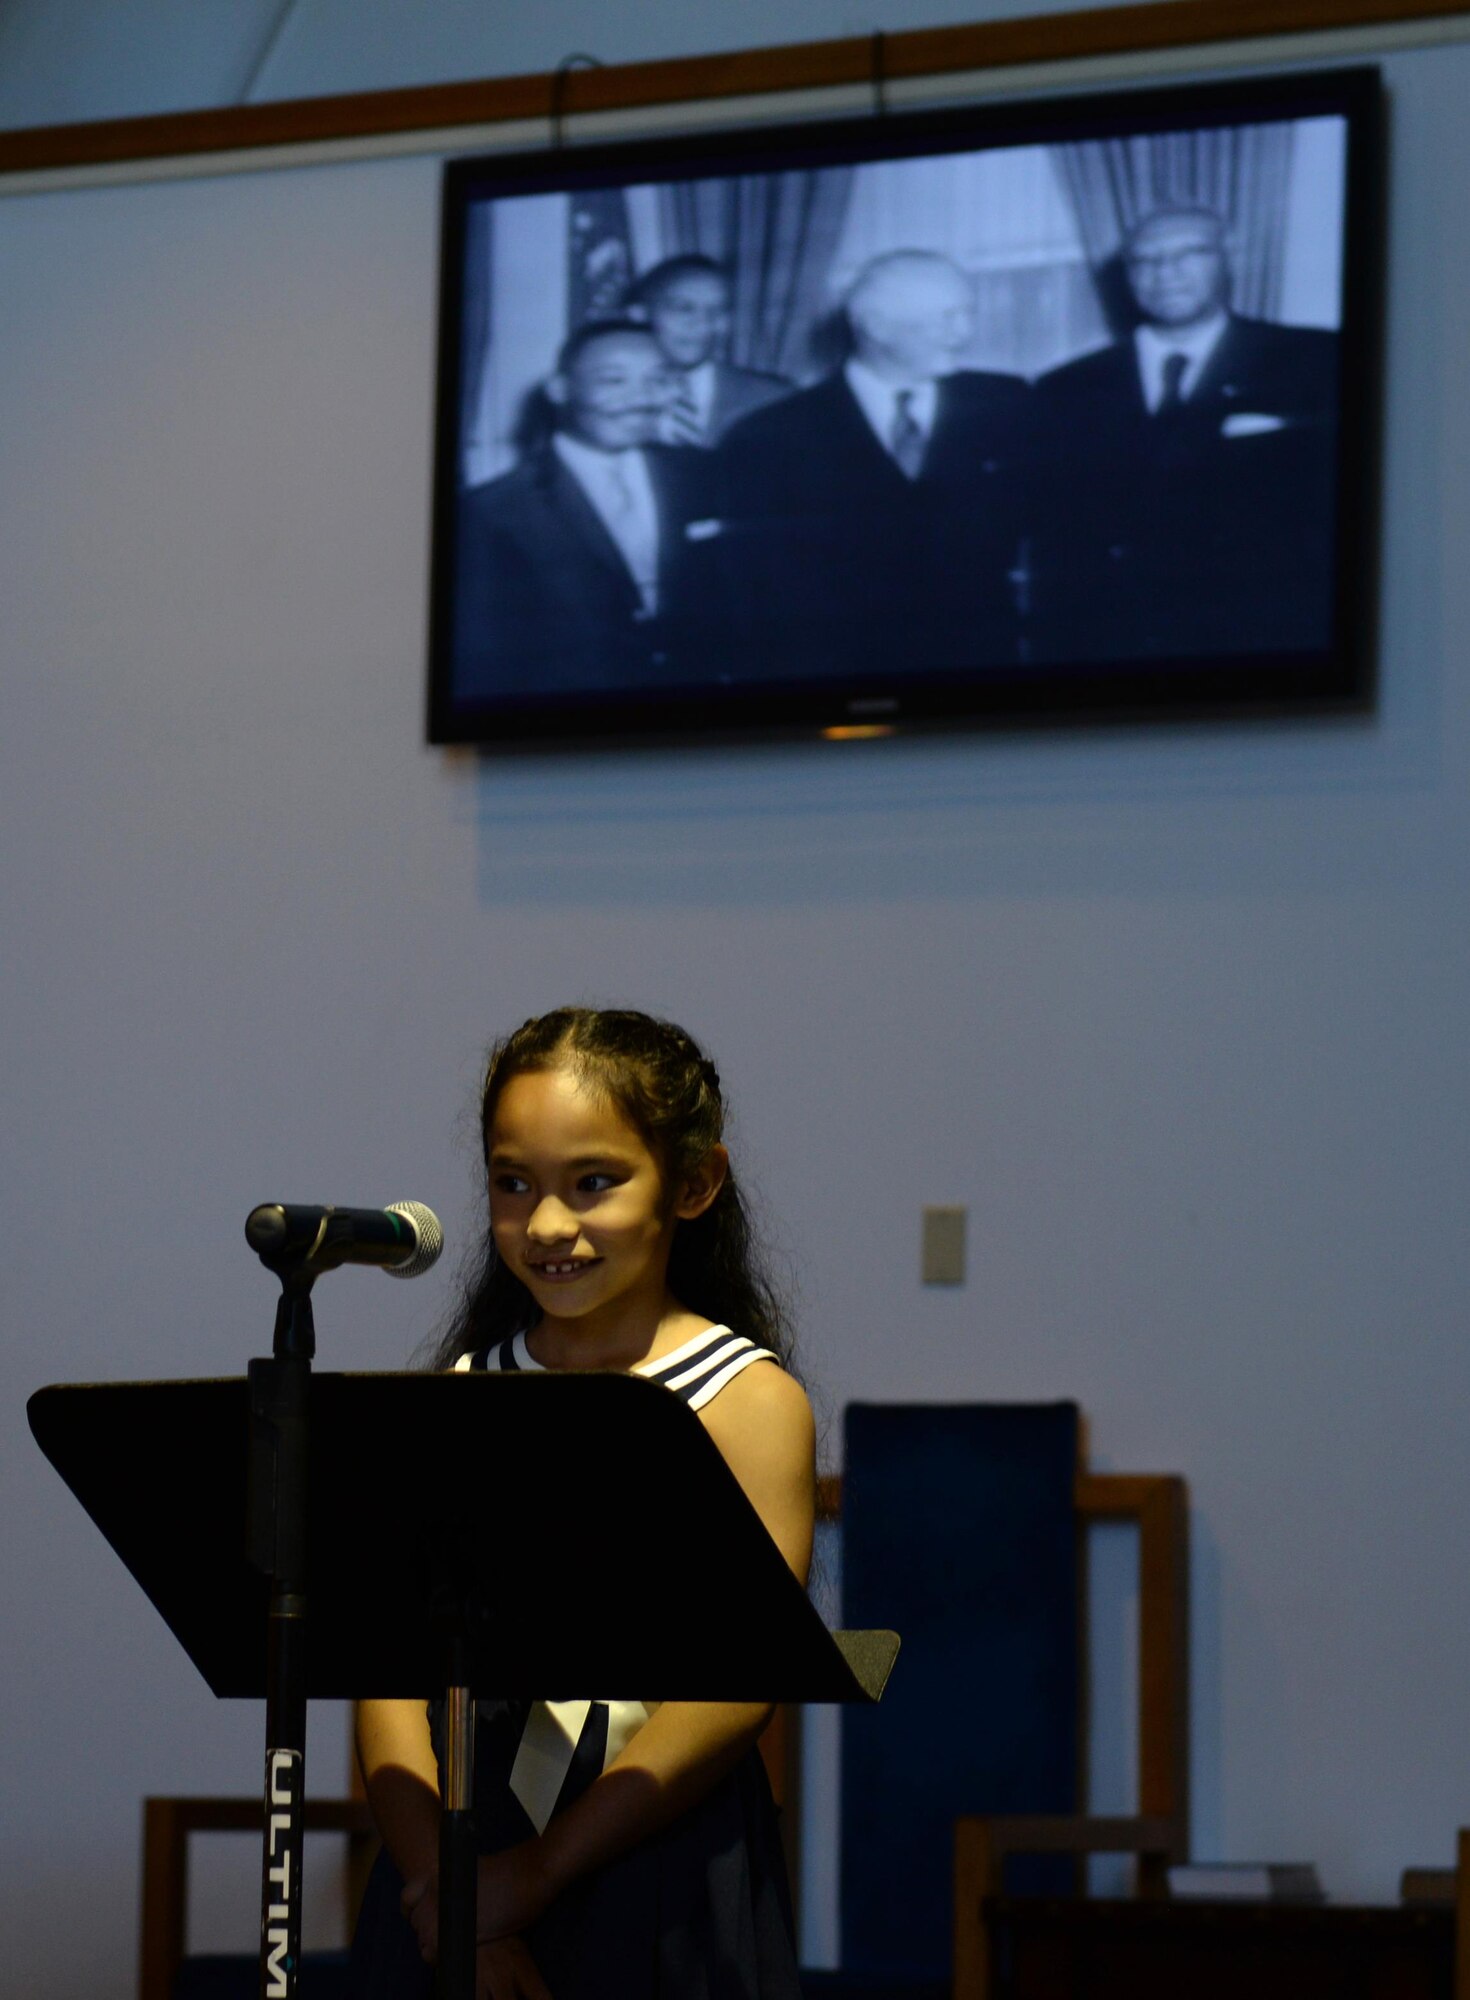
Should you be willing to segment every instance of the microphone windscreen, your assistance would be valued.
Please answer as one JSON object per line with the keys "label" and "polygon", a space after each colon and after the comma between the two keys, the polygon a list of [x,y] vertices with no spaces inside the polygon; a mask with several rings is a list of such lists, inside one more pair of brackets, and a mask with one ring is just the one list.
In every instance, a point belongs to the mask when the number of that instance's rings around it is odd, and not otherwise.
{"label": "microphone windscreen", "polygon": [[420,1275],[435,1263],[443,1249],[443,1230],[438,1218],[425,1204],[411,1199],[387,1204],[387,1212],[404,1217],[415,1230],[417,1248],[403,1261],[380,1266],[389,1275],[405,1279]]}

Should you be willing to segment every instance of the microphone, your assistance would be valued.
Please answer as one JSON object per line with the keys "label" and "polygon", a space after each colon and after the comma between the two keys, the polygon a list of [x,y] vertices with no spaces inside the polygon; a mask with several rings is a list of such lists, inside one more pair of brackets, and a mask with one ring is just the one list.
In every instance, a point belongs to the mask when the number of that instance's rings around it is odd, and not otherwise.
{"label": "microphone", "polygon": [[375,1266],[392,1276],[404,1278],[420,1275],[434,1264],[443,1248],[443,1230],[432,1210],[418,1201],[399,1201],[381,1209],[275,1204],[258,1205],[246,1219],[246,1241],[269,1268],[297,1267],[325,1273],[350,1262]]}

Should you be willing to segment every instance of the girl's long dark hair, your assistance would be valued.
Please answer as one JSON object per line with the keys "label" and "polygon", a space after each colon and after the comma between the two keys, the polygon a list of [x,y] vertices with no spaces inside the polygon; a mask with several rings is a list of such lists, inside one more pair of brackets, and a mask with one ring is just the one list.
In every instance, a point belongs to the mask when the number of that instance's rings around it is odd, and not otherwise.
{"label": "girl's long dark hair", "polygon": [[[568,1068],[587,1087],[605,1096],[642,1137],[661,1167],[666,1192],[671,1191],[695,1171],[722,1137],[726,1113],[716,1068],[685,1030],[637,1011],[563,1008],[530,1020],[495,1044],[487,1062],[480,1116],[483,1155],[501,1092],[514,1076],[531,1072]],[[712,1205],[700,1217],[676,1223],[667,1284],[682,1307],[746,1335],[791,1367],[792,1343],[787,1314],[757,1252],[745,1199],[731,1171]],[[430,1365],[447,1370],[462,1354],[478,1352],[533,1324],[537,1313],[528,1289],[501,1263],[487,1228],[486,1240],[466,1275],[462,1296]]]}

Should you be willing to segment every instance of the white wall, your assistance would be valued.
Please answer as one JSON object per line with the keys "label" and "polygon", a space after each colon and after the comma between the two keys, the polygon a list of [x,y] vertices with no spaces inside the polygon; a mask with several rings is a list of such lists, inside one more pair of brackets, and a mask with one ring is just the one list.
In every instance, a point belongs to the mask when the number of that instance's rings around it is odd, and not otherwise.
{"label": "white wall", "polygon": [[[0,1815],[7,1977],[32,2000],[131,1992],[140,1795],[256,1788],[259,1715],[214,1704],[25,1433],[23,1399],[44,1380],[234,1372],[268,1341],[272,1290],[239,1235],[257,1199],[427,1199],[464,1243],[472,1188],[464,1115],[489,1034],[561,999],[628,1000],[677,1015],[716,1050],[739,1112],[739,1145],[802,1279],[807,1361],[832,1413],[851,1397],[1079,1397],[1100,1468],[1183,1470],[1194,1498],[1196,1851],[1211,1858],[1316,1858],[1335,1894],[1388,1897],[1404,1863],[1446,1860],[1467,1804],[1470,1512],[1464,1505],[1470,993],[1470,422],[1464,390],[1467,51],[1394,56],[1381,710],[1370,722],[491,762],[428,751],[420,727],[437,175],[418,160],[20,198],[0,204],[0,651],[8,690],[0,749],[0,1094],[5,1210],[0,1680],[12,1725]],[[321,1357],[327,1365],[394,1366],[433,1322],[448,1278],[405,1289],[349,1272],[319,1290]],[[972,1282],[957,1294],[918,1286],[918,1209],[932,1201],[971,1205]],[[315,1782],[336,1791],[345,1766],[340,1714],[314,1722]]]}
{"label": "white wall", "polygon": [[890,0],[880,9],[858,9],[841,0],[616,0],[540,0],[536,6],[497,6],[478,0],[265,0],[122,0],[8,0],[0,13],[0,125],[28,125],[146,114],[211,105],[404,87],[468,78],[547,72],[574,51],[610,64],[662,59],[887,31],[1067,11],[1074,0]]}

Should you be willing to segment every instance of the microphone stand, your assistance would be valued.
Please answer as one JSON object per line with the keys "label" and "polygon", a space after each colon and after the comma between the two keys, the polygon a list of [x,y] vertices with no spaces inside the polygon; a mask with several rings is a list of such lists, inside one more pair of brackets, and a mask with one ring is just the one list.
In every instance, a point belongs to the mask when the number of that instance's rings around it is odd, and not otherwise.
{"label": "microphone stand", "polygon": [[266,1736],[261,1913],[260,2000],[295,2000],[299,1990],[305,1785],[306,1679],[306,1490],[309,1391],[316,1336],[310,1295],[315,1276],[307,1253],[266,1260],[281,1279],[282,1293],[276,1309],[272,1357],[247,1363],[250,1429],[246,1551],[251,1565],[271,1581],[267,1625]]}
{"label": "microphone stand", "polygon": [[[261,1908],[260,2000],[298,2000],[305,1797],[307,1444],[311,1370],[316,1344],[311,1289],[329,1254],[329,1224],[297,1233],[282,1210],[283,1227],[257,1223],[257,1210],[247,1224],[247,1239],[283,1285],[275,1316],[272,1358],[249,1361],[250,1448],[247,1505],[247,1553],[251,1565],[270,1580],[266,1659],[266,1751]],[[473,1818],[474,1714],[462,1613],[451,1630],[444,1799],[440,1822],[439,1943],[436,1990],[440,2000],[474,2000],[477,1855]]]}
{"label": "microphone stand", "polygon": [[[803,1701],[877,1701],[899,1648],[895,1633],[829,1633],[695,1414],[651,1384],[616,1375],[419,1377],[314,1376],[313,1282],[363,1247],[354,1213],[272,1205],[253,1212],[246,1239],[281,1283],[271,1357],[249,1362],[246,1381],[51,1386],[28,1400],[31,1430],[217,1694],[260,1697],[259,1576],[268,1582],[260,2000],[296,2000],[299,1994],[307,1695],[350,1697],[369,1679],[391,1696],[420,1695],[448,1666],[448,1722],[440,1835],[438,2000],[474,2000],[477,1851],[472,1812],[475,1687],[553,1685],[596,1636],[584,1665],[597,1685],[659,1686],[690,1700],[728,1699],[757,1686]],[[558,1450],[592,1464],[597,1485],[632,1488],[634,1514],[662,1505],[670,1489],[690,1498],[659,1563],[614,1578],[586,1540],[571,1495],[551,1493],[529,1532],[526,1561],[513,1564],[469,1528],[470,1519],[512,1512],[534,1471]],[[316,1403],[326,1484],[316,1497],[315,1652],[307,1659],[308,1417]],[[380,1469],[349,1524],[330,1499],[368,1461]],[[548,1589],[543,1554],[555,1551],[574,1587]],[[363,1552],[390,1543],[409,1558],[384,1566]],[[705,1575],[709,1544],[724,1555],[717,1582]]]}

